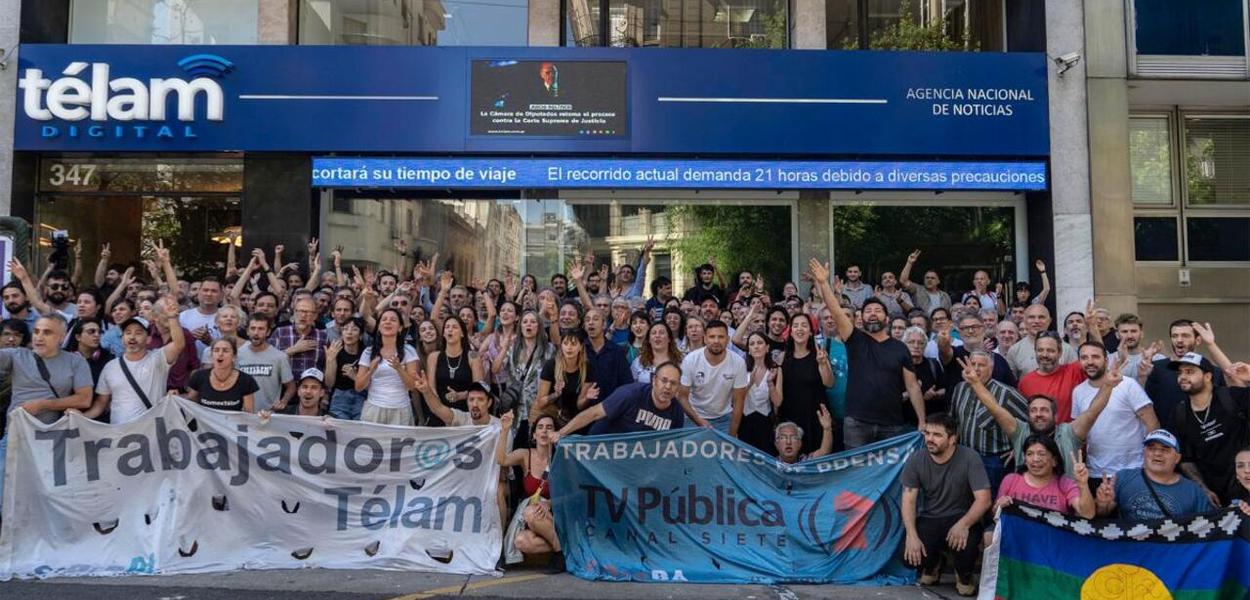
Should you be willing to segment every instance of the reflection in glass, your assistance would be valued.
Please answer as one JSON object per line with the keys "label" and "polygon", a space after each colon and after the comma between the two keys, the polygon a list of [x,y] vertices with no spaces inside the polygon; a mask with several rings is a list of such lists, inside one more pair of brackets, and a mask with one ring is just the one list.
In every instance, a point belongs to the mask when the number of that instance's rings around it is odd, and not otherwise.
{"label": "reflection in glass", "polygon": [[[837,271],[842,272],[852,263],[860,266],[865,283],[878,284],[883,272],[888,271],[898,275],[910,252],[920,248],[924,257],[924,269],[937,269],[946,291],[965,291],[972,288],[972,278],[977,269],[987,270],[994,282],[1013,282],[1015,278],[1015,220],[1013,207],[878,206],[862,204],[834,206],[834,253]],[[923,273],[913,273],[912,279],[918,283]]]}
{"label": "reflection in glass", "polygon": [[[826,0],[826,32],[828,49],[848,49],[865,48],[882,49],[1000,51],[1004,49],[1004,0]],[[866,25],[866,30],[861,30],[861,25]]]}
{"label": "reflection in glass", "polygon": [[147,279],[147,271],[139,262],[153,258],[152,246],[159,239],[169,248],[177,270],[183,278],[223,274],[229,233],[238,232],[243,218],[239,197],[213,196],[168,196],[146,195],[105,196],[50,195],[41,197],[37,204],[36,233],[39,249],[38,268],[42,268],[51,250],[52,231],[67,230],[72,244],[81,241],[83,248],[83,264],[87,280],[99,257],[100,244],[110,243],[113,262],[123,265],[137,265],[135,275]]}
{"label": "reflection in glass", "polygon": [[1186,238],[1188,249],[1187,257],[1189,261],[1209,261],[1250,262],[1250,218],[1215,217],[1207,218],[1187,217],[1186,222]]}
{"label": "reflection in glass", "polygon": [[257,25],[259,0],[78,0],[71,3],[70,14],[70,42],[102,44],[254,44],[258,42]]}
{"label": "reflection in glass", "polygon": [[1193,1],[1157,0],[1135,0],[1134,7],[1136,51],[1140,55],[1233,56],[1245,55],[1244,16],[1245,0],[1205,0]]}
{"label": "reflection in glass", "polygon": [[1250,205],[1250,145],[1250,117],[1209,118],[1205,117],[1187,117],[1185,121],[1186,153],[1186,182],[1189,205]]}
{"label": "reflection in glass", "polygon": [[[784,0],[608,0],[608,45],[616,47],[689,47],[741,48],[787,48],[788,18],[788,3]],[[576,46],[600,45],[603,38],[600,34],[599,0],[566,0],[568,44]]]}
{"label": "reflection in glass", "polygon": [[1130,119],[1129,144],[1133,202],[1141,204],[1157,204],[1170,205],[1172,201],[1172,170],[1169,120],[1165,117],[1134,117]]}
{"label": "reflection in glass", "polygon": [[323,239],[327,247],[341,247],[347,263],[391,269],[400,262],[392,241],[402,238],[422,260],[440,252],[441,267],[454,269],[458,277],[484,280],[502,276],[507,272],[534,274],[544,286],[553,273],[566,272],[574,257],[593,255],[596,264],[636,265],[641,247],[653,235],[657,244],[645,277],[649,280],[662,275],[672,278],[677,290],[693,285],[693,268],[713,254],[726,274],[743,269],[764,273],[767,281],[780,282],[790,278],[790,206],[723,203],[708,199],[689,204],[613,201],[592,197],[538,200],[490,199],[346,198],[337,190],[325,207]]}
{"label": "reflection in glass", "polygon": [[299,43],[309,45],[418,45],[422,46],[473,45],[525,46],[528,40],[527,19],[528,0],[301,0],[299,16]]}

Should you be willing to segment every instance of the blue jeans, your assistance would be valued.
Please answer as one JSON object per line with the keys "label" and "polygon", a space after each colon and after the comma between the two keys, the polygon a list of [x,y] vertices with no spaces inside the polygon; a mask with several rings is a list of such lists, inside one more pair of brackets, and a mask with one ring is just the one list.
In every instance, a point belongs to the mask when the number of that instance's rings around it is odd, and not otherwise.
{"label": "blue jeans", "polygon": [[[729,434],[732,420],[732,412],[721,417],[710,419],[705,419],[707,423],[711,425],[715,429],[724,433]],[[685,421],[684,427],[689,428],[697,427],[696,423],[691,419],[687,417]]]}
{"label": "blue jeans", "polygon": [[843,437],[845,446],[848,450],[915,431],[915,427],[907,425],[881,425],[859,421],[849,416],[843,420]]}
{"label": "blue jeans", "polygon": [[997,498],[1000,485],[1006,474],[1004,461],[1000,456],[982,454],[981,457],[991,488],[991,498]]}
{"label": "blue jeans", "polygon": [[361,415],[362,408],[366,397],[364,393],[353,390],[335,390],[332,397],[329,409],[330,415],[338,419],[351,420],[359,420]]}

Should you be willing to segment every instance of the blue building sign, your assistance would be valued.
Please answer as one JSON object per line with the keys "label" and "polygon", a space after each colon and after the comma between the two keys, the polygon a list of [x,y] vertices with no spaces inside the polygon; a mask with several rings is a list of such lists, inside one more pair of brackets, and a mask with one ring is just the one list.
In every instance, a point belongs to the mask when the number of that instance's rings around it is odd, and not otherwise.
{"label": "blue building sign", "polygon": [[942,53],[686,49],[262,46],[23,45],[19,51],[15,149],[26,151],[263,151],[437,154],[481,153],[742,156],[790,156],[819,161],[834,156],[1039,159],[1049,154],[1045,55],[1024,53]]}
{"label": "blue building sign", "polygon": [[1045,162],[959,162],[807,161],[523,158],[396,159],[315,157],[311,168],[314,187],[506,189],[510,188],[721,189],[980,190],[1036,191],[1047,189]]}

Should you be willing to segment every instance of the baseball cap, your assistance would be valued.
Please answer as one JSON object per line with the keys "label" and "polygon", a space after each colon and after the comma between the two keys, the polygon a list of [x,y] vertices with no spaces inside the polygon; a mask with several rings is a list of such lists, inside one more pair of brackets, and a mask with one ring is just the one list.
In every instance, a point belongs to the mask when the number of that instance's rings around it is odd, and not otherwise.
{"label": "baseball cap", "polygon": [[139,324],[145,331],[149,330],[150,326],[149,322],[145,319],[141,317],[134,316],[125,320],[119,325],[119,329],[124,332],[129,325],[134,324]]}
{"label": "baseball cap", "polygon": [[478,391],[484,393],[489,398],[495,398],[488,383],[481,381],[474,381],[465,390],[466,394],[468,392]]}
{"label": "baseball cap", "polygon": [[1209,373],[1213,371],[1212,367],[1200,354],[1193,352],[1189,352],[1177,360],[1171,361],[1168,366],[1170,370],[1178,370],[1183,365],[1189,365],[1198,367],[1204,372]]}
{"label": "baseball cap", "polygon": [[1151,432],[1144,438],[1143,445],[1147,445],[1154,441],[1169,447],[1179,452],[1179,443],[1176,437],[1171,433],[1163,429],[1158,429]]}
{"label": "baseball cap", "polygon": [[324,385],[324,374],[320,369],[314,368],[310,368],[303,371],[300,376],[301,383],[304,379],[311,378],[316,380]]}

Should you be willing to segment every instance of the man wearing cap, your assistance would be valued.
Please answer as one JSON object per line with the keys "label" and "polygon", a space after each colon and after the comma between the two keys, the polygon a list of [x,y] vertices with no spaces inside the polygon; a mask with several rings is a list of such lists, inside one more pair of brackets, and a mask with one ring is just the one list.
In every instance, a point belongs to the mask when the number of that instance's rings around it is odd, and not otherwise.
{"label": "man wearing cap", "polygon": [[1245,382],[1235,378],[1229,370],[1229,382],[1233,387],[1218,387],[1214,386],[1212,365],[1196,353],[1191,352],[1168,364],[1168,369],[1177,372],[1178,385],[1188,398],[1186,402],[1175,407],[1171,420],[1176,431],[1182,457],[1181,472],[1200,486],[1209,498],[1220,506],[1226,504],[1222,495],[1226,494],[1233,479],[1236,454],[1250,443],[1250,397]]}
{"label": "man wearing cap", "polygon": [[1178,373],[1168,366],[1191,352],[1196,352],[1201,343],[1205,347],[1205,351],[1212,358],[1203,360],[1212,367],[1212,385],[1223,388],[1226,384],[1221,370],[1229,367],[1231,363],[1215,342],[1214,332],[1209,323],[1204,325],[1184,318],[1171,323],[1169,327],[1169,341],[1167,356],[1154,361],[1152,369],[1146,380],[1144,388],[1154,403],[1163,428],[1171,430],[1176,428],[1172,420],[1176,407],[1184,405],[1187,400],[1187,394],[1180,389]]}
{"label": "man wearing cap", "polygon": [[1175,469],[1181,460],[1178,441],[1174,435],[1162,428],[1149,433],[1144,440],[1144,460],[1142,469],[1126,469],[1103,480],[1097,491],[1096,498],[1098,516],[1110,516],[1118,507],[1120,519],[1145,520],[1171,519],[1213,511],[1216,507],[1198,485],[1180,475]]}
{"label": "man wearing cap", "polygon": [[326,397],[325,380],[323,372],[316,368],[308,368],[301,373],[297,388],[298,403],[296,412],[297,416],[325,416],[328,405],[328,398]]}
{"label": "man wearing cap", "polygon": [[111,425],[122,424],[134,421],[165,396],[170,367],[177,361],[187,342],[183,327],[179,323],[179,305],[174,297],[168,296],[156,305],[161,312],[157,315],[168,323],[170,341],[155,351],[148,349],[150,324],[140,317],[131,317],[120,324],[124,353],[107,364],[101,372],[96,388],[95,400],[84,415],[94,419],[108,410]]}
{"label": "man wearing cap", "polygon": [[416,387],[421,393],[431,413],[452,427],[469,426],[482,426],[498,423],[499,419],[491,414],[495,399],[487,382],[472,382],[465,391],[468,412],[447,405],[439,398],[431,379],[419,374],[416,379]]}

